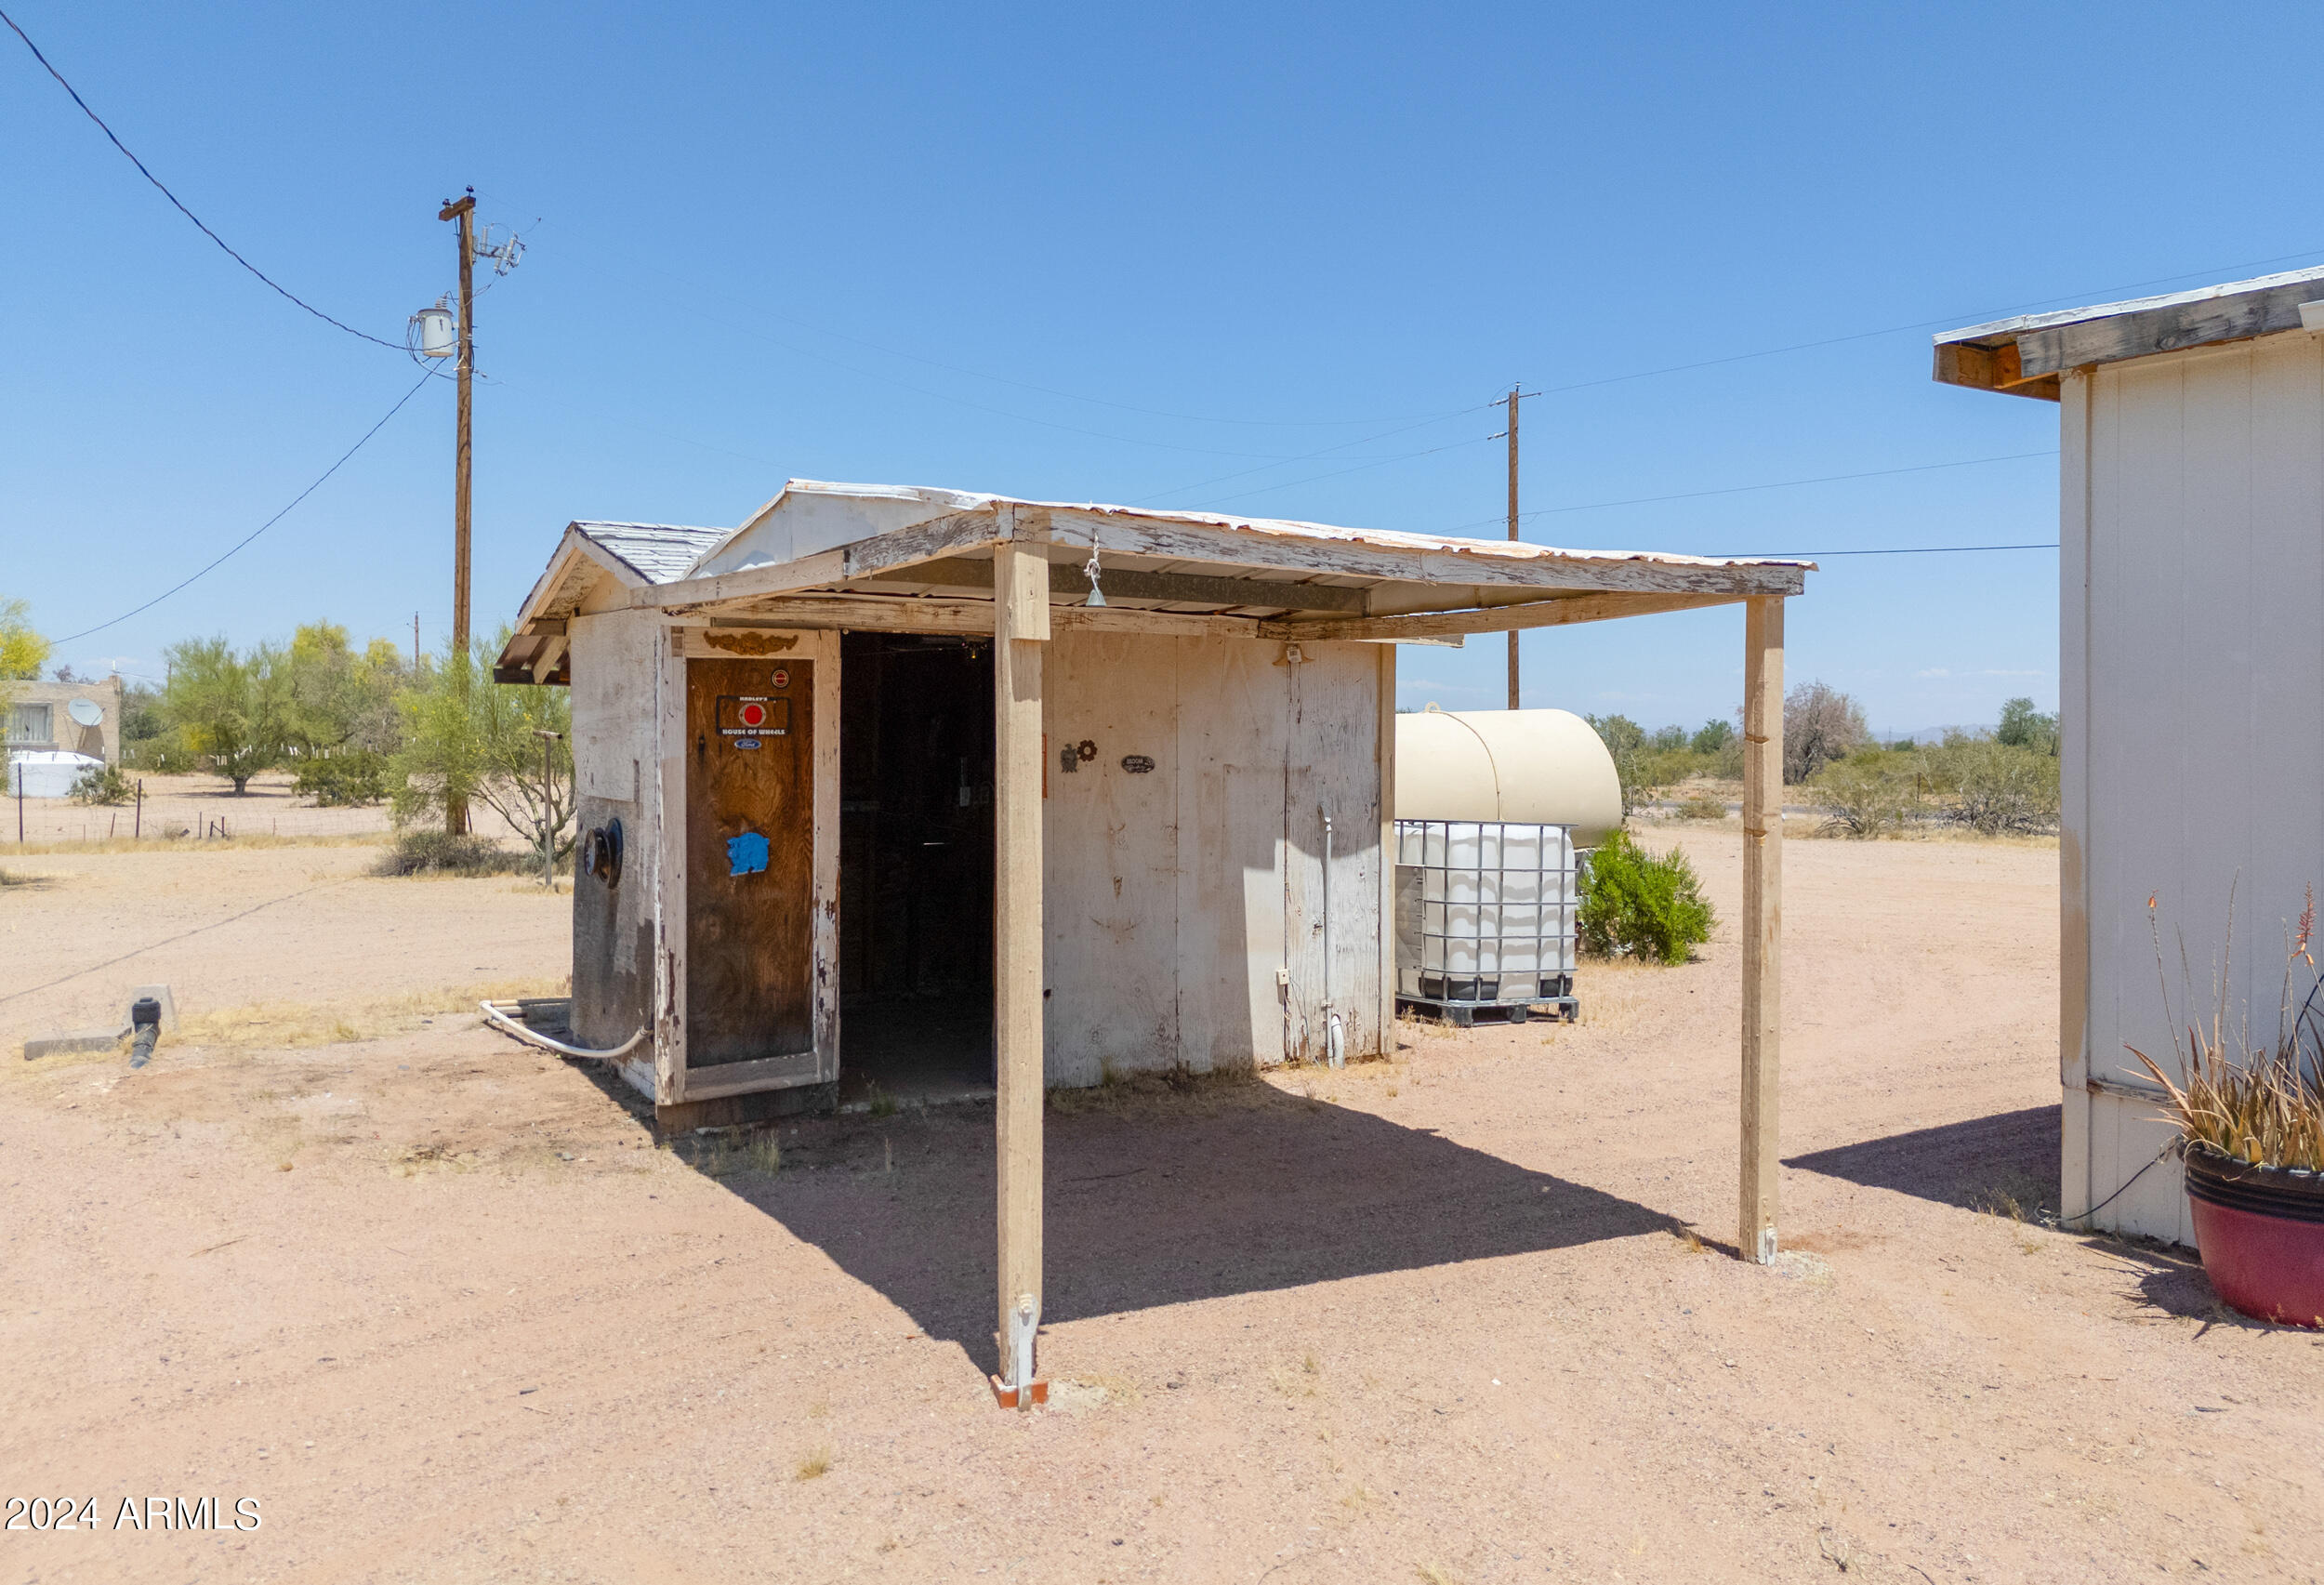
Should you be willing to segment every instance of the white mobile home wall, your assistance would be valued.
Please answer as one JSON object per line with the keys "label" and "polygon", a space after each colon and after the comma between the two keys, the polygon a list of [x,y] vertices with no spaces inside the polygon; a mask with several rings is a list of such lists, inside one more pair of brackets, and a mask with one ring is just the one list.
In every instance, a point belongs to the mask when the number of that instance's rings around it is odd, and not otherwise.
{"label": "white mobile home wall", "polygon": [[[2063,1210],[2109,1229],[2192,1243],[2180,1166],[2168,1158],[2122,1190],[2171,1139],[2131,1046],[2171,1064],[2163,985],[2181,1022],[2207,1011],[2228,944],[2229,890],[2236,895],[2228,1009],[2264,1040],[2275,1033],[2286,944],[2310,882],[2324,882],[2324,337],[2291,334],[2146,358],[2070,375],[2062,382],[2061,539]],[[2161,929],[2165,970],[2159,978],[2147,918],[2152,895]]]}

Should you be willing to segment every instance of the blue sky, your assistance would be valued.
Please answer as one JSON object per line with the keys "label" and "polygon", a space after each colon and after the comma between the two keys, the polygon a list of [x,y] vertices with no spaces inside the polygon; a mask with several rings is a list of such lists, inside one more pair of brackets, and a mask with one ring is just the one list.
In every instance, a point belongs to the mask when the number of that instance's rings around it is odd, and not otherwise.
{"label": "blue sky", "polygon": [[[1401,529],[1498,534],[1504,477],[1495,396],[1525,380],[1526,535],[1544,543],[1736,553],[2054,539],[2056,418],[2053,404],[1935,387],[1927,376],[1932,327],[2306,265],[2324,258],[2324,223],[2297,214],[2311,15],[2291,7],[2206,7],[2202,36],[2241,48],[2175,47],[2188,12],[2137,7],[1053,7],[150,6],[8,0],[7,8],[161,178],[256,264],[333,315],[389,338],[453,281],[439,201],[473,183],[485,218],[523,231],[532,251],[479,306],[475,602],[480,628],[510,614],[573,517],[733,523],[795,475],[1229,509]],[[68,635],[151,599],[274,513],[378,418],[416,377],[408,361],[314,322],[240,271],[148,188],[15,42],[0,34],[0,285],[10,307],[0,402],[0,592],[28,597],[44,629]],[[452,395],[436,381],[309,501],[219,571],[138,619],[66,645],[58,658],[153,675],[170,640],[213,632],[253,642],[317,617],[432,646],[448,626]],[[1790,613],[1790,671],[1855,692],[1889,730],[1988,720],[2010,694],[2056,699],[2054,554],[1830,558]],[[1731,709],[1740,683],[1740,613],[1721,610],[1528,636],[1527,702],[1692,724]],[[1499,704],[1499,640],[1403,654],[1405,703]],[[1908,468],[1873,478],[1612,507],[1602,504]]]}

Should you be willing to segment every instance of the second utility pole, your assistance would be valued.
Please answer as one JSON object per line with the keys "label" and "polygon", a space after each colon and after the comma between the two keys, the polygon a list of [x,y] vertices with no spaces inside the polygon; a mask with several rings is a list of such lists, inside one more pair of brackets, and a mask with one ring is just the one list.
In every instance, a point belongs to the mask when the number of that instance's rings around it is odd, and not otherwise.
{"label": "second utility pole", "polygon": [[[1521,388],[1513,384],[1507,397],[1508,485],[1507,494],[1507,533],[1510,541],[1519,538],[1519,406]],[[1520,708],[1520,687],[1519,632],[1512,628],[1508,634],[1508,708],[1512,711]]]}
{"label": "second utility pole", "polygon": [[[452,640],[455,686],[465,694],[468,680],[470,641],[469,635],[471,426],[472,384],[473,224],[474,197],[472,192],[441,208],[439,220],[457,220],[459,295],[456,413],[454,588]],[[447,787],[445,808],[447,834],[461,835],[469,829],[465,788]]]}

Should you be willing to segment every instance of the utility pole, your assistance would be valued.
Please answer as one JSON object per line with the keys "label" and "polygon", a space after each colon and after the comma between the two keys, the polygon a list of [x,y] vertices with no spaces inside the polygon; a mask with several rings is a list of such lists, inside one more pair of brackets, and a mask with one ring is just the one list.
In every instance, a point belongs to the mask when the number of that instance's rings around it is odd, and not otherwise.
{"label": "utility pole", "polygon": [[[472,188],[462,198],[443,205],[438,218],[457,223],[459,309],[457,330],[455,536],[452,646],[456,658],[454,686],[465,693],[468,682],[469,639],[471,431],[473,357],[472,330],[474,244],[473,224],[474,199]],[[458,836],[468,831],[468,812],[464,789],[446,789],[446,833]]]}
{"label": "utility pole", "polygon": [[[1522,393],[1519,386],[1513,384],[1506,399],[1507,414],[1507,535],[1512,542],[1519,539],[1519,404]],[[1507,635],[1508,709],[1513,711],[1521,708],[1519,632],[1512,628]]]}
{"label": "utility pole", "polygon": [[414,621],[414,663],[413,679],[416,685],[421,670],[420,613],[416,611]]}

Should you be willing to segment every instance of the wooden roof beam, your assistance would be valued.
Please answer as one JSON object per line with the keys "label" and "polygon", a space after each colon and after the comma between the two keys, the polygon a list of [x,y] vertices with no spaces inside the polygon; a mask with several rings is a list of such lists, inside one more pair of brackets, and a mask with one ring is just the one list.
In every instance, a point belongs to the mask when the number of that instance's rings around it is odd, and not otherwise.
{"label": "wooden roof beam", "polygon": [[1010,529],[997,511],[953,513],[907,529],[887,533],[786,561],[762,564],[729,573],[632,589],[629,600],[631,606],[676,611],[773,596],[877,575],[1003,542],[1010,537]]}
{"label": "wooden roof beam", "polygon": [[1245,528],[1120,519],[1070,509],[1053,509],[1050,514],[1055,540],[1079,544],[1095,535],[1102,551],[1164,560],[1438,585],[1487,585],[1548,592],[1715,594],[1736,597],[1798,594],[1803,589],[1805,568],[1801,565],[1673,560],[1608,554],[1503,554],[1495,544],[1477,550],[1425,546],[1393,546],[1353,538],[1317,538]]}
{"label": "wooden roof beam", "polygon": [[1721,593],[1699,594],[1588,595],[1468,611],[1339,620],[1270,620],[1258,624],[1260,637],[1286,641],[1411,641],[1552,627],[1734,603],[1749,597]]}
{"label": "wooden roof beam", "polygon": [[1937,382],[2053,401],[2060,401],[2059,379],[2054,372],[2027,376],[2018,342],[2012,340],[1991,348],[1967,343],[1940,344],[1935,348],[1934,377]]}
{"label": "wooden roof beam", "polygon": [[[1367,591],[1361,588],[1293,581],[1224,577],[1103,566],[1101,554],[1101,587],[1108,598],[1180,603],[1337,612],[1357,614],[1365,613]],[[871,581],[990,590],[993,586],[993,561],[982,559],[948,558],[876,575]],[[1047,572],[1050,595],[1086,595],[1089,582],[1078,564],[1053,561]]]}

